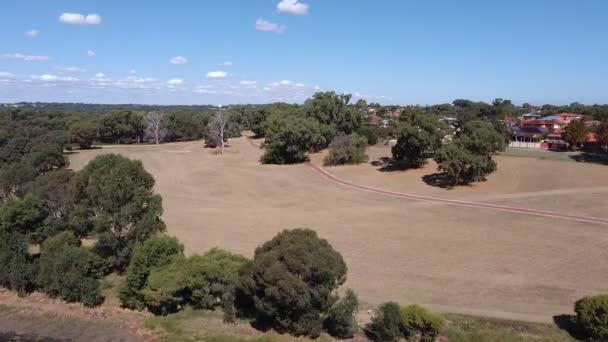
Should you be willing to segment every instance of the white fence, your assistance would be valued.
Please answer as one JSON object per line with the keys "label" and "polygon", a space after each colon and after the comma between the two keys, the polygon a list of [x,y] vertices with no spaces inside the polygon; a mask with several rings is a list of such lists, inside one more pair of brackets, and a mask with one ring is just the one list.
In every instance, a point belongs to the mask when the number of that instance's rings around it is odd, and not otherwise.
{"label": "white fence", "polygon": [[542,143],[532,142],[512,141],[511,141],[509,145],[509,147],[519,148],[536,149],[540,148],[541,144]]}

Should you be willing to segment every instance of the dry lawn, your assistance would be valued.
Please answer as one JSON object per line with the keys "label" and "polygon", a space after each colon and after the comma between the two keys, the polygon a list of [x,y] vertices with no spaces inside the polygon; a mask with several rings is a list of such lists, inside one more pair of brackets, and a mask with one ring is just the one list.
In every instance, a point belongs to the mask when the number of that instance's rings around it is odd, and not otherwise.
{"label": "dry lawn", "polygon": [[[553,316],[571,312],[574,301],[582,296],[608,290],[608,226],[581,223],[501,212],[400,199],[352,189],[332,183],[316,174],[306,165],[281,166],[261,165],[258,161],[262,152],[252,146],[244,138],[234,139],[224,155],[217,155],[197,141],[156,146],[114,146],[70,155],[72,168],[79,169],[98,154],[119,153],[134,159],[140,159],[157,180],[156,190],[163,196],[164,216],[170,234],[180,238],[189,253],[202,252],[211,247],[218,246],[251,257],[255,248],[284,228],[305,227],[313,228],[343,254],[349,267],[347,286],[352,287],[366,304],[374,305],[387,300],[423,304],[440,311],[531,321],[550,322]],[[608,167],[569,162],[497,156],[499,171],[489,177],[487,182],[470,187],[447,190],[427,185],[422,176],[435,173],[434,165],[413,171],[381,172],[372,164],[327,168],[333,173],[347,180],[391,190],[454,198],[464,198],[511,205],[608,217]],[[390,154],[390,149],[382,146],[369,148],[370,162]],[[315,155],[312,160],[318,163],[323,155]]]}

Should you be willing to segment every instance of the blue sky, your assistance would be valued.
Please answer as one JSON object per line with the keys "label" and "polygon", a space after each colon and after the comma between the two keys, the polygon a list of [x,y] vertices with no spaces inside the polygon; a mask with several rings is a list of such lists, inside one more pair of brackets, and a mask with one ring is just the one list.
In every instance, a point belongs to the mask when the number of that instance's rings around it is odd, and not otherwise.
{"label": "blue sky", "polygon": [[29,101],[58,101],[107,103],[196,104],[261,103],[278,101],[301,102],[317,90],[348,92],[372,102],[391,104],[431,104],[449,102],[456,98],[489,101],[497,97],[510,98],[516,103],[608,103],[608,97],[608,0],[517,0],[505,1],[467,0],[385,0],[381,1],[301,0],[142,1],[20,0],[4,2],[0,15],[0,102]]}

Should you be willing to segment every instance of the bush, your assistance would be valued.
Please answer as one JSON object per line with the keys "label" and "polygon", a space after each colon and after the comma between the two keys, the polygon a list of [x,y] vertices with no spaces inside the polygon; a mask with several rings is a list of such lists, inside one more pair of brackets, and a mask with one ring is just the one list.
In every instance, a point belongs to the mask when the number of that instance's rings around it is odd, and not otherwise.
{"label": "bush", "polygon": [[80,242],[71,231],[66,231],[56,236],[48,239],[42,244],[39,263],[39,270],[37,282],[41,290],[52,297],[58,297],[68,302],[82,302],[86,305],[91,306],[100,304],[103,300],[100,290],[99,258],[93,253],[79,246]]}
{"label": "bush", "polygon": [[340,136],[336,137],[329,145],[329,154],[324,159],[324,165],[356,164],[364,162],[368,160],[366,153],[367,142],[365,137],[362,137],[354,133],[353,134]]}
{"label": "bush", "polygon": [[348,289],[345,294],[344,298],[337,302],[330,310],[324,322],[324,328],[332,336],[340,338],[352,338],[357,328],[357,322],[355,317],[358,307],[358,299],[354,291]]}
{"label": "bush", "polygon": [[357,130],[357,134],[366,138],[367,140],[367,144],[371,146],[377,144],[378,140],[378,134],[377,129],[369,126],[363,126]]}
{"label": "bush", "polygon": [[16,291],[21,295],[25,294],[33,289],[33,281],[35,270],[29,256],[27,241],[23,235],[13,231],[0,230],[0,286]]}
{"label": "bush", "polygon": [[371,321],[366,327],[365,331],[368,338],[373,341],[380,342],[397,341],[402,337],[400,308],[399,304],[392,302],[388,302],[381,305],[380,306]]}
{"label": "bush", "polygon": [[21,234],[32,234],[42,226],[43,222],[46,217],[46,213],[42,210],[36,198],[30,195],[27,195],[23,198],[19,198],[13,197],[0,206],[0,230],[9,231]]}
{"label": "bush", "polygon": [[169,264],[152,270],[145,287],[141,292],[144,296],[145,305],[155,314],[165,314],[177,311],[185,305],[189,304],[197,308],[212,309],[220,305],[227,298],[233,297],[234,285],[238,278],[238,272],[246,261],[244,257],[222,250],[214,248],[201,256],[195,255],[188,258],[184,257],[177,257]]}
{"label": "bush", "polygon": [[335,290],[345,281],[347,268],[341,255],[325,240],[319,238],[315,232],[309,229],[296,229],[282,231],[273,239],[256,249],[254,259],[243,271],[238,287],[239,298],[237,302],[242,313],[252,309],[256,325],[261,328],[273,328],[279,332],[316,337],[321,331],[323,318],[336,301]]}
{"label": "bush", "polygon": [[142,310],[145,306],[144,296],[141,292],[145,285],[152,268],[160,267],[168,264],[178,255],[182,255],[184,247],[176,238],[159,235],[150,238],[142,244],[137,244],[134,250],[133,255],[127,270],[126,282],[120,292],[120,299],[123,306],[131,309]]}
{"label": "bush", "polygon": [[307,160],[306,152],[315,150],[326,144],[324,136],[321,127],[317,121],[311,118],[306,118],[296,115],[288,116],[276,114],[270,116],[267,123],[266,140],[264,144],[265,152],[260,161],[265,164],[290,164],[299,163]]}
{"label": "bush", "polygon": [[434,159],[438,166],[438,170],[444,172],[445,180],[447,186],[466,185],[476,181],[481,181],[485,180],[485,176],[496,170],[496,163],[490,157],[484,156],[477,156],[465,148],[458,144],[454,143],[448,143],[440,148],[435,154]]}
{"label": "bush", "polygon": [[417,305],[411,305],[401,308],[400,314],[403,334],[409,339],[418,338],[423,342],[433,342],[440,333],[444,325],[444,319],[441,317],[433,314],[424,308]]}
{"label": "bush", "polygon": [[575,318],[575,322],[581,330],[585,333],[592,339],[598,341],[604,341],[608,340],[608,295],[596,295],[598,296],[585,297],[577,301],[575,304],[574,310],[576,314]]}

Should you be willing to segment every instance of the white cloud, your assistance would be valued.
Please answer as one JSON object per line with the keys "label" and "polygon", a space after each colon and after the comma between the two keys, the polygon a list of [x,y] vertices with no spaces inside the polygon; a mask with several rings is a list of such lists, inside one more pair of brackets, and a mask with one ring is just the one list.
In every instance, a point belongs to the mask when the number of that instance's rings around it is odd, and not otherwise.
{"label": "white cloud", "polygon": [[302,83],[295,83],[295,86],[298,87],[303,87],[306,85]]}
{"label": "white cloud", "polygon": [[76,13],[64,13],[58,18],[61,23],[73,25],[97,25],[102,23],[102,19],[100,15],[94,14],[85,15]]}
{"label": "white cloud", "polygon": [[226,61],[221,64],[224,66],[229,67],[233,66],[233,62],[229,61]]}
{"label": "white cloud", "polygon": [[312,88],[315,90],[321,90],[321,87],[318,85],[316,85]]}
{"label": "white cloud", "polygon": [[135,74],[138,72],[134,69],[131,69],[129,73],[131,74]]}
{"label": "white cloud", "polygon": [[0,72],[0,79],[11,79],[15,77],[15,75],[13,73],[9,72]]}
{"label": "white cloud", "polygon": [[5,54],[4,57],[10,59],[16,59],[26,61],[32,61],[41,62],[50,61],[51,59],[50,57],[46,56],[29,55],[25,55],[20,53],[15,53],[13,54]]}
{"label": "white cloud", "polygon": [[26,30],[25,34],[27,37],[34,38],[38,37],[40,35],[40,31],[36,29],[32,29],[27,31]]}
{"label": "white cloud", "polygon": [[273,87],[286,87],[295,86],[296,84],[295,82],[287,80],[284,80],[268,84]]}
{"label": "white cloud", "polygon": [[88,57],[92,57],[96,56],[96,53],[94,51],[90,50],[89,49],[86,53],[86,54]]}
{"label": "white cloud", "polygon": [[31,79],[36,80],[47,82],[74,82],[79,80],[78,78],[70,77],[63,77],[55,75],[49,74],[44,74],[42,75],[31,75],[30,77]]}
{"label": "white cloud", "polygon": [[206,77],[212,79],[223,79],[227,77],[228,76],[226,72],[222,71],[211,71],[206,74]]}
{"label": "white cloud", "polygon": [[277,11],[287,13],[298,15],[304,15],[308,14],[309,5],[307,4],[301,3],[297,0],[283,0],[277,4]]}
{"label": "white cloud", "polygon": [[54,67],[54,69],[60,71],[64,72],[77,73],[86,72],[86,69],[80,68],[81,67],[76,67],[70,66],[72,67]]}
{"label": "white cloud", "polygon": [[188,62],[189,61],[185,58],[181,56],[177,56],[170,59],[170,63],[174,64],[179,65],[187,64]]}
{"label": "white cloud", "polygon": [[168,85],[174,85],[172,86],[179,85],[180,85],[184,83],[183,80],[179,79],[172,79],[167,82]]}
{"label": "white cloud", "polygon": [[240,85],[247,86],[255,86],[257,83],[257,81],[253,80],[243,80],[239,82]]}
{"label": "white cloud", "polygon": [[255,24],[255,28],[260,31],[282,33],[286,31],[287,27],[286,25],[279,24],[268,21],[261,18],[258,18]]}

